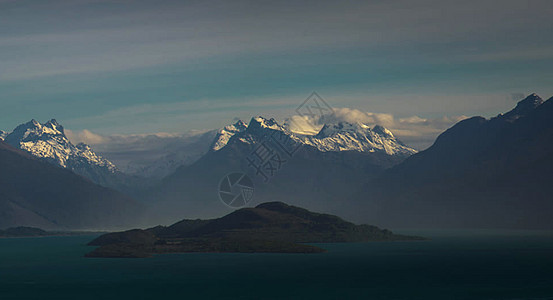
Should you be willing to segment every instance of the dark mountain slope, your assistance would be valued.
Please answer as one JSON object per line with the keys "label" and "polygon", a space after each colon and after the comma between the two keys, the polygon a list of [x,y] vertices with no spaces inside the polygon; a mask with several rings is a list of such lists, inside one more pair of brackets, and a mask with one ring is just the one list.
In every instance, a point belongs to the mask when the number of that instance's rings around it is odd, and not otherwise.
{"label": "dark mountain slope", "polygon": [[439,136],[433,146],[426,150],[412,156],[402,163],[389,170],[380,178],[372,183],[374,196],[379,208],[378,217],[384,224],[392,224],[396,226],[420,226],[483,227],[548,228],[553,227],[553,189],[550,183],[553,179],[553,99],[545,102],[534,93],[522,101],[512,110],[489,120],[479,117],[471,118],[460,122]]}
{"label": "dark mountain slope", "polygon": [[60,168],[39,160],[24,152],[14,148],[0,140],[0,228],[12,226],[34,226],[47,229],[60,229],[122,228],[131,224],[138,224],[137,217],[141,207],[131,199],[115,191],[97,185],[82,177],[75,174],[68,170]]}

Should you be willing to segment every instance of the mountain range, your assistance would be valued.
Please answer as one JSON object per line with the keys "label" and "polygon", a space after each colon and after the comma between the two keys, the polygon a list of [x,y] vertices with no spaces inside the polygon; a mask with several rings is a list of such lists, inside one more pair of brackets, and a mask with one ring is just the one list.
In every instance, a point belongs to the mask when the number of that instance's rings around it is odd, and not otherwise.
{"label": "mountain range", "polygon": [[352,151],[372,153],[376,152],[406,157],[417,152],[417,151],[407,146],[400,141],[387,129],[379,125],[372,127],[358,122],[354,123],[344,122],[325,124],[316,135],[308,135],[301,133],[297,133],[291,130],[286,125],[281,125],[272,118],[268,119],[260,116],[253,119],[247,124],[240,120],[234,124],[225,127],[219,131],[211,147],[212,152],[219,150],[228,144],[235,135],[243,141],[250,140],[259,140],[262,135],[271,135],[278,131],[280,135],[285,135],[298,144],[315,148],[322,152],[329,152]]}
{"label": "mountain range", "polygon": [[[116,137],[106,145],[99,144],[100,151],[96,152],[88,145],[83,143],[73,144],[66,135],[63,126],[53,119],[43,124],[35,120],[19,125],[10,133],[3,132],[5,142],[49,163],[68,169],[101,185],[134,195],[139,194],[134,191],[139,187],[155,184],[156,181],[175,172],[178,167],[191,165],[207,153],[217,151],[224,147],[233,136],[245,132],[249,125],[241,121],[218,130],[212,130],[198,134],[161,136],[155,135]],[[372,129],[362,123],[352,124],[346,123],[328,124],[323,127],[319,134],[312,136],[293,133],[284,126],[278,125],[274,119],[254,118],[268,128],[281,132],[293,138],[295,142],[313,147],[323,152],[355,151],[360,152],[377,152],[400,157],[406,157],[416,152],[396,139],[390,131],[378,125]],[[104,156],[112,158],[118,165],[105,158]],[[120,166],[124,167],[122,172]],[[251,130],[246,134],[251,134]]]}
{"label": "mountain range", "polygon": [[63,127],[54,119],[42,124],[33,119],[29,122],[18,126],[10,133],[5,136],[4,141],[12,146],[25,151],[36,157],[58,166],[69,169],[98,183],[102,183],[107,174],[115,174],[118,170],[114,164],[98,155],[87,145],[83,143],[73,145],[66,136]]}
{"label": "mountain range", "polygon": [[[295,134],[272,119],[252,118],[249,124],[240,121],[216,131],[210,131],[190,137],[185,143],[183,138],[176,138],[170,150],[178,150],[166,154],[162,157],[192,157],[187,153],[195,153],[197,161],[188,166],[181,160],[168,160],[164,171],[180,168],[157,185],[155,179],[144,179],[148,183],[142,184],[136,178],[121,172],[113,163],[94,152],[90,146],[82,143],[75,145],[67,138],[63,127],[55,119],[42,124],[34,120],[16,127],[12,132],[4,134],[6,147],[34,162],[34,168],[44,167],[39,173],[59,172],[66,168],[65,174],[71,174],[85,182],[94,183],[118,190],[143,202],[157,212],[162,212],[161,216],[154,214],[150,219],[163,221],[204,212],[210,216],[228,212],[227,208],[213,195],[220,177],[233,170],[234,163],[244,164],[242,153],[250,152],[252,147],[269,135],[279,134],[302,148],[298,155],[287,159],[296,162],[297,166],[283,172],[282,178],[272,181],[275,185],[265,191],[266,195],[272,194],[274,200],[285,194],[273,192],[294,181],[285,174],[296,174],[308,178],[325,174],[324,169],[335,169],[335,174],[340,174],[336,180],[326,176],[323,181],[334,182],[322,190],[335,193],[342,187],[350,185],[347,181],[366,175],[371,176],[396,163],[415,152],[401,143],[387,130],[378,126],[373,128],[360,124],[339,123],[334,126],[325,126],[317,136],[308,136]],[[81,228],[74,220],[60,220],[39,209],[31,208],[38,216],[19,217],[20,213],[5,208],[4,213],[15,216],[4,218],[6,226],[40,226],[46,228],[70,226]],[[96,196],[94,192],[82,197],[70,186],[61,187],[55,184],[56,192],[43,190],[31,202],[45,197],[54,202],[67,200],[59,192],[75,193],[74,205],[84,205],[88,198]],[[320,184],[316,179],[311,179],[309,188],[305,190],[296,184],[296,190],[303,190],[296,197],[304,197],[311,193],[309,189],[318,189]],[[48,209],[64,211],[66,207],[53,204]],[[124,211],[113,211],[125,215],[132,219],[136,213]],[[130,198],[119,194],[113,198],[125,198],[124,202],[134,202]],[[244,169],[254,178],[255,174],[243,164]],[[236,155],[240,156],[240,160],[227,159]],[[18,169],[23,175],[29,168]],[[201,175],[194,170],[208,170]],[[17,194],[17,189],[11,189],[13,195]],[[186,177],[193,178],[183,184]],[[4,169],[5,177],[10,170]],[[258,194],[265,189],[258,188]],[[192,148],[199,152],[189,152]],[[113,223],[105,222],[105,227]],[[43,175],[49,178],[58,176]],[[6,198],[9,203],[16,202]],[[29,174],[30,178],[34,178],[34,174]],[[98,204],[98,209],[105,207]],[[69,180],[64,178],[60,183]]]}
{"label": "mountain range", "polygon": [[[399,142],[385,129],[378,126],[371,128],[362,124],[326,124],[317,135],[307,136],[295,134],[271,119],[253,118],[248,125],[242,122],[228,128],[221,134],[212,151],[190,166],[180,168],[172,175],[164,179],[160,189],[154,193],[161,202],[169,200],[167,207],[180,207],[182,211],[201,216],[221,215],[226,209],[219,204],[216,194],[218,181],[229,172],[244,172],[254,179],[255,185],[254,201],[273,201],[284,200],[295,205],[348,217],[357,222],[370,222],[390,227],[414,227],[531,228],[553,228],[553,188],[549,183],[553,178],[553,99],[545,101],[534,93],[522,100],[511,110],[490,119],[474,117],[461,121],[440,135],[431,147],[418,153]],[[259,175],[259,170],[253,167],[249,160],[256,149],[276,135],[284,137],[299,148],[294,155],[286,158],[286,163],[267,179]]]}
{"label": "mountain range", "polygon": [[147,186],[150,182],[141,178],[124,174],[110,161],[97,154],[89,145],[82,143],[75,145],[69,140],[65,133],[64,127],[54,119],[42,124],[34,119],[29,122],[19,125],[10,133],[5,135],[4,141],[8,144],[14,147],[22,150],[40,159],[57,166],[68,169],[98,184],[112,188],[131,195],[138,194],[142,187]]}
{"label": "mountain range", "polygon": [[[553,98],[545,101],[534,93],[522,100],[511,110],[490,119],[474,117],[461,121],[440,135],[431,147],[418,153],[398,140],[388,128],[343,122],[325,125],[315,134],[309,135],[295,132],[271,118],[253,117],[248,123],[241,121],[218,130],[205,132],[190,139],[177,138],[172,149],[180,149],[180,154],[169,152],[157,157],[171,157],[171,153],[184,159],[167,160],[163,173],[174,169],[160,180],[146,178],[131,185],[116,178],[132,178],[84,144],[74,145],[65,136],[63,127],[54,120],[41,124],[35,121],[18,126],[11,134],[3,133],[2,151],[3,177],[1,210],[5,226],[27,225],[70,226],[82,227],[96,222],[83,218],[83,224],[65,212],[67,204],[78,217],[92,202],[93,215],[109,204],[104,199],[114,199],[115,207],[135,206],[129,197],[93,183],[116,188],[144,204],[149,210],[149,220],[154,223],[166,223],[185,218],[214,218],[235,210],[220,202],[219,185],[225,176],[232,173],[247,174],[254,187],[251,206],[261,202],[283,201],[310,209],[339,215],[355,221],[394,227],[472,227],[553,228],[552,187],[549,183],[553,178]],[[114,208],[108,215],[121,214],[122,221],[134,215]],[[22,223],[18,220],[30,220],[31,224]],[[30,177],[29,184],[25,184],[25,176]],[[63,177],[50,184],[50,179]],[[21,163],[22,168],[17,169],[16,161]],[[98,224],[104,222],[97,216]]]}
{"label": "mountain range", "polygon": [[[352,197],[367,179],[375,177],[387,168],[399,163],[416,151],[406,146],[398,140],[387,130],[380,126],[371,128],[362,124],[339,123],[334,126],[325,126],[317,136],[298,135],[288,130],[273,119],[255,117],[247,124],[241,121],[222,129],[217,135],[212,145],[211,151],[190,166],[182,166],[171,175],[163,179],[161,185],[152,191],[145,202],[155,203],[161,214],[173,220],[179,217],[215,217],[229,212],[229,208],[221,203],[217,195],[218,184],[225,175],[232,172],[246,173],[255,183],[255,201],[275,201],[284,200],[295,205],[329,212],[348,204],[336,199]],[[253,162],[260,159],[258,151],[272,153],[270,158],[265,157],[263,162]]]}

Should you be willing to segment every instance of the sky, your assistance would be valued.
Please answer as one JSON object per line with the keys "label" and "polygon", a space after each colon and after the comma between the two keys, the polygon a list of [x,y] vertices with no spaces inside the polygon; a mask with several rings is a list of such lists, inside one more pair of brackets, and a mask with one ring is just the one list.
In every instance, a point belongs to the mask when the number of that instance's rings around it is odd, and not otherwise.
{"label": "sky", "polygon": [[283,120],[294,115],[295,110],[314,90],[338,111],[371,116],[392,116],[390,126],[402,132],[401,136],[423,148],[442,130],[466,116],[480,115],[490,117],[509,110],[525,95],[536,92],[546,99],[553,95],[553,3],[549,1],[274,1],[232,1],[22,0],[0,0],[0,129],[10,131],[16,126],[33,118],[43,122],[53,118],[75,133],[87,131],[102,135],[178,132],[219,128],[239,118],[246,120],[258,114]]}

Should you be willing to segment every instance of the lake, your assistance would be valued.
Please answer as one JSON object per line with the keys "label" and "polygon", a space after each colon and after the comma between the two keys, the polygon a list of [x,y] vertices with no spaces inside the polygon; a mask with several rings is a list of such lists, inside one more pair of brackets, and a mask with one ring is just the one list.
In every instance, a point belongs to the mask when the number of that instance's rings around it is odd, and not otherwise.
{"label": "lake", "polygon": [[94,248],[84,245],[96,236],[82,236],[0,239],[0,299],[164,299],[168,298],[185,299],[436,299],[553,299],[553,234],[549,232],[523,231],[398,231],[398,233],[417,234],[430,237],[429,241],[356,243],[350,244],[317,244],[329,251],[321,254],[231,254],[199,253],[163,255],[145,259],[113,259],[83,258],[84,254]]}

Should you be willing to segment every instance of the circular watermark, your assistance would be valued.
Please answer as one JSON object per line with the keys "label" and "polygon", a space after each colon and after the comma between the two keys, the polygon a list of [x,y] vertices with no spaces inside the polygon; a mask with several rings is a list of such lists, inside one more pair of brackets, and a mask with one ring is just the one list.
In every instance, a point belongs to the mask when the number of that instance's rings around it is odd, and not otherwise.
{"label": "circular watermark", "polygon": [[231,208],[240,208],[245,206],[252,200],[254,191],[254,186],[253,182],[249,176],[244,173],[235,172],[237,173],[230,173],[223,177],[220,182],[218,191],[219,199],[226,205]]}

